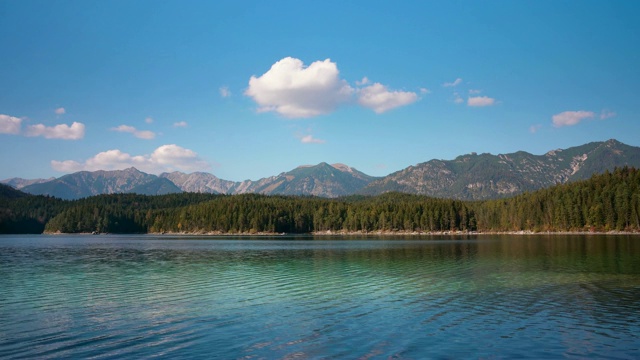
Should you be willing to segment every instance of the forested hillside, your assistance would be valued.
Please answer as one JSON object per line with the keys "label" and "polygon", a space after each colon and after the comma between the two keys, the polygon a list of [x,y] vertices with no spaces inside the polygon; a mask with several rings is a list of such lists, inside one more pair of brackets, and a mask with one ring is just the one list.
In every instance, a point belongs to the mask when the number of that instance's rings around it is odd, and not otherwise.
{"label": "forested hillside", "polygon": [[151,233],[245,233],[377,232],[512,231],[640,231],[640,171],[626,167],[592,177],[592,179],[560,185],[507,199],[471,202],[397,193],[389,193],[374,197],[355,196],[332,199],[312,197],[272,196],[254,194],[234,195],[221,195],[188,193],[157,196],[147,196],[130,194],[102,195],[74,201],[66,201],[38,196],[22,196],[10,191],[0,201],[0,232],[34,232],[19,230],[20,224],[39,224],[46,232]]}

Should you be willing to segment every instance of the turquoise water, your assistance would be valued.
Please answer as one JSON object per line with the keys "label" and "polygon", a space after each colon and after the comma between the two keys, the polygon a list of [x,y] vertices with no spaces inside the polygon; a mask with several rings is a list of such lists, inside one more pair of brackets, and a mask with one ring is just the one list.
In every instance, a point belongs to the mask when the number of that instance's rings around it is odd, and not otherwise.
{"label": "turquoise water", "polygon": [[240,359],[471,358],[597,358],[630,359],[640,357],[640,236],[497,236],[376,239],[350,238],[346,241],[312,237],[232,238],[128,236],[38,236],[0,236],[0,358],[147,358],[152,357]]}

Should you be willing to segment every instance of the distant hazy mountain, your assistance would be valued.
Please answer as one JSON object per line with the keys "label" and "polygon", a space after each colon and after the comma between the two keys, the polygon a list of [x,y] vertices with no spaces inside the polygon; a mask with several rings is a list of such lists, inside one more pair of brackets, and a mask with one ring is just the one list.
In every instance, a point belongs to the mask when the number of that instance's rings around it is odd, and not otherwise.
{"label": "distant hazy mountain", "polygon": [[542,155],[533,155],[522,151],[510,154],[493,155],[489,154],[471,154],[459,156],[454,160],[433,160],[412,166],[372,182],[359,192],[362,194],[373,195],[393,191],[447,198],[468,199],[484,199],[505,197],[528,191],[535,190],[570,181],[588,179],[591,175],[627,165],[640,168],[640,148],[626,145],[614,140],[603,142],[595,142],[563,150],[554,150]]}
{"label": "distant hazy mountain", "polygon": [[53,176],[52,178],[46,179],[29,179],[17,178],[13,178],[2,180],[1,179],[0,183],[8,185],[16,189],[21,189],[26,186],[47,182],[55,179]]}
{"label": "distant hazy mountain", "polygon": [[187,192],[208,193],[228,194],[238,183],[232,181],[222,180],[211,174],[202,172],[195,172],[190,174],[186,174],[181,172],[173,172],[171,173],[164,173],[160,174],[160,178],[166,178],[177,186],[183,191]]}
{"label": "distant hazy mountain", "polygon": [[286,195],[310,195],[324,197],[336,197],[354,194],[376,178],[374,178],[344,164],[338,164],[330,165],[324,162],[317,165],[311,166],[301,166],[288,172],[282,173],[276,176],[261,179],[257,181],[246,180],[236,185],[231,191],[236,194],[245,193],[279,194]]}
{"label": "distant hazy mountain", "polygon": [[130,168],[125,170],[103,171],[102,170],[93,172],[83,171],[66,175],[50,181],[26,186],[20,190],[28,193],[54,196],[64,199],[76,199],[100,194],[123,193],[133,192],[150,195],[155,195],[179,192],[182,191],[172,183],[159,178],[157,176],[144,173],[134,168]]}

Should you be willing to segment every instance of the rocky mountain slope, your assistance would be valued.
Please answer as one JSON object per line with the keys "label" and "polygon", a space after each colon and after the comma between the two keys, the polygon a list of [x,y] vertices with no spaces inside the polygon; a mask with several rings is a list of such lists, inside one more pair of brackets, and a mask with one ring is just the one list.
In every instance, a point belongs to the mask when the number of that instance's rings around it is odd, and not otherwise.
{"label": "rocky mountain slope", "polygon": [[562,183],[589,178],[591,175],[627,165],[640,168],[640,148],[626,145],[615,140],[610,140],[605,142],[595,142],[571,148],[554,150],[542,155],[534,155],[522,151],[510,154],[495,155],[474,153],[460,156],[453,160],[433,160],[412,166],[372,182],[359,192],[360,194],[373,195],[394,191],[438,197],[474,200],[506,197],[527,191],[531,191]]}
{"label": "rocky mountain slope", "polygon": [[276,176],[261,179],[257,181],[246,180],[236,185],[232,190],[233,194],[248,193],[274,194],[291,195],[309,195],[334,198],[353,194],[375,179],[375,178],[365,174],[355,169],[342,164],[338,164],[330,165],[324,162],[317,165],[311,166],[301,166],[288,172],[282,173]]}
{"label": "rocky mountain slope", "polygon": [[337,197],[352,194],[361,189],[374,179],[376,179],[344,164],[338,164],[330,165],[326,163],[321,163],[313,166],[301,166],[288,172],[277,175],[256,180],[247,180],[240,182],[234,182],[220,179],[211,174],[199,172],[188,174],[177,172],[160,174],[159,176],[170,180],[185,192],[200,192],[228,194],[254,193],[288,195],[309,195],[325,197]]}

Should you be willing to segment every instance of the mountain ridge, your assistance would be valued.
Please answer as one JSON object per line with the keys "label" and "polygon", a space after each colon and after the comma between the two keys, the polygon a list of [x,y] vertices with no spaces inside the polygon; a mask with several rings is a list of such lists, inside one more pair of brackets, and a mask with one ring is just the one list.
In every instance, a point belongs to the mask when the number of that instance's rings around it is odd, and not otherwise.
{"label": "mountain ridge", "polygon": [[383,177],[373,177],[341,163],[330,164],[323,162],[316,165],[301,165],[289,171],[256,180],[232,181],[221,179],[210,173],[198,172],[187,174],[180,172],[163,173],[159,175],[147,174],[134,168],[107,171],[101,170],[92,172],[84,171],[66,175],[47,181],[14,178],[0,181],[9,185],[31,183],[20,188],[25,192],[69,199],[120,192],[132,192],[149,195],[155,195],[179,192],[197,192],[219,194],[235,194],[256,193],[270,195],[292,195],[315,196],[332,198],[353,195],[376,195],[388,192],[398,192],[464,200],[480,200],[500,198],[572,181],[586,179],[594,174],[624,166],[640,167],[640,147],[633,147],[611,139],[603,142],[592,142],[565,149],[551,150],[541,155],[534,155],[524,151],[494,155],[487,153],[478,154],[474,152],[458,156],[452,160],[441,160],[435,159],[412,165]]}

